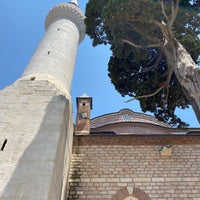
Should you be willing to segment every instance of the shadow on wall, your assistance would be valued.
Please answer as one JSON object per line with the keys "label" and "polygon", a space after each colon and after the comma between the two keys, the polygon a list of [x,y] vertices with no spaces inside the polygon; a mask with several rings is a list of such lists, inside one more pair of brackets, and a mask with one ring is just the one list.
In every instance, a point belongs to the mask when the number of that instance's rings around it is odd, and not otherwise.
{"label": "shadow on wall", "polygon": [[[23,111],[21,111],[20,115],[25,117],[19,117],[15,127],[13,129],[13,136],[16,143],[9,142],[2,153],[15,155],[15,159],[11,158],[9,161],[5,158],[6,165],[16,165],[6,186],[0,199],[7,200],[17,199],[42,200],[50,200],[61,199],[61,188],[67,184],[62,181],[67,179],[71,152],[72,148],[73,132],[73,121],[70,101],[63,96],[55,94],[55,90],[53,91],[51,86],[50,91],[43,91],[38,89],[28,96],[29,102],[29,106],[25,107]],[[22,96],[16,104],[23,104],[24,96]],[[7,176],[10,176],[10,172],[7,170]],[[13,149],[10,149],[9,145],[11,145]]]}

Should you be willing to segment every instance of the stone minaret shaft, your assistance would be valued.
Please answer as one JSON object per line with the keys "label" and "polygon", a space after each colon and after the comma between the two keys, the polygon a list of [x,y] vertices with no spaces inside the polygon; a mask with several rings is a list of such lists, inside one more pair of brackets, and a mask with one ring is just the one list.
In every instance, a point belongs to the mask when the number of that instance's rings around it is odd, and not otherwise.
{"label": "stone minaret shaft", "polygon": [[51,82],[64,93],[69,94],[70,92],[71,85],[76,55],[78,44],[83,40],[85,32],[84,20],[84,16],[79,8],[76,4],[78,2],[71,1],[70,3],[66,3],[60,4],[56,6],[51,10],[46,19],[45,26],[46,31],[40,43],[23,74],[23,77],[27,77],[31,79],[47,80]]}
{"label": "stone minaret shaft", "polygon": [[74,0],[68,3],[63,3],[56,6],[51,10],[46,19],[45,25],[46,31],[39,45],[20,79],[10,86],[0,92],[0,200],[9,200],[13,199],[22,200],[65,200],[68,182],[69,166],[72,151],[73,135],[73,122],[72,107],[70,91],[77,48],[79,43],[83,40],[85,32],[84,20],[84,16],[77,4],[77,1]]}

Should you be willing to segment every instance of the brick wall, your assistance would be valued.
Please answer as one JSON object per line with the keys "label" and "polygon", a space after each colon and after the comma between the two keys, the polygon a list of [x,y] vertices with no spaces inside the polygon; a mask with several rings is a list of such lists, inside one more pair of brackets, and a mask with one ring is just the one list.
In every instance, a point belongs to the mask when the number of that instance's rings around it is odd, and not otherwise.
{"label": "brick wall", "polygon": [[88,199],[86,200],[99,199],[109,200],[119,199],[124,200],[130,193],[134,197],[140,200],[145,200],[149,199],[154,200],[169,200],[186,199],[195,200],[200,199],[200,172],[199,168],[200,162],[200,145],[173,145],[173,152],[171,157],[167,158],[161,157],[159,151],[161,147],[160,145],[76,145],[74,147],[74,151],[72,157],[70,181],[70,189],[68,199]]}

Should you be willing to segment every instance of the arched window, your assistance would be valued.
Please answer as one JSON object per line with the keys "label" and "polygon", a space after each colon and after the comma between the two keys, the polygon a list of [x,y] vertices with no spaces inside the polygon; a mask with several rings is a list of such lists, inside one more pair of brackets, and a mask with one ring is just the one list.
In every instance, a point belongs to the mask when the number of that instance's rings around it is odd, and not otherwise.
{"label": "arched window", "polygon": [[139,200],[139,199],[132,196],[129,196],[124,199],[125,200]]}
{"label": "arched window", "polygon": [[112,200],[151,200],[149,196],[142,190],[138,188],[132,187],[125,187],[121,188],[121,189],[117,191],[115,195],[113,195]]}

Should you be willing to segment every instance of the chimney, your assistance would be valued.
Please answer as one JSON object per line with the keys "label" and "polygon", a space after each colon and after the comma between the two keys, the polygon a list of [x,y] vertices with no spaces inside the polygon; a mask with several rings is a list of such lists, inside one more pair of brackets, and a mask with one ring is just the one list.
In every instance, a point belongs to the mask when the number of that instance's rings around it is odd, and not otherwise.
{"label": "chimney", "polygon": [[79,134],[86,135],[90,133],[90,111],[92,108],[92,98],[87,95],[88,94],[84,94],[81,96],[76,98],[77,108],[76,124],[75,129],[75,134]]}

